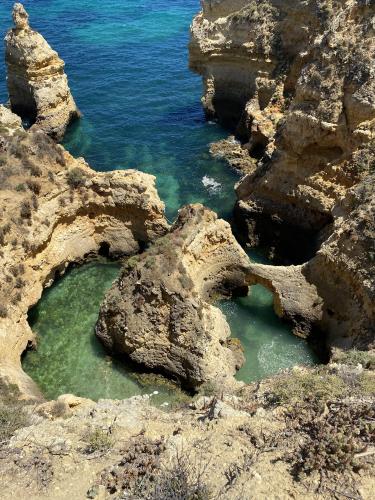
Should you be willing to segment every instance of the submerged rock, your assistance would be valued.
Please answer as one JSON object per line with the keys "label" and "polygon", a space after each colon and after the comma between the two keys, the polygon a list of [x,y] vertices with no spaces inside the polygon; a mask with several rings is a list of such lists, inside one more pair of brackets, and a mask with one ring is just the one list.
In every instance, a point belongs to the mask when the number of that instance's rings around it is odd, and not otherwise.
{"label": "submerged rock", "polygon": [[95,333],[110,351],[125,355],[143,367],[175,377],[190,389],[196,389],[203,384],[209,383],[225,389],[238,385],[233,376],[244,362],[241,346],[230,337],[230,330],[223,313],[210,303],[215,297],[244,287],[249,263],[248,257],[233,237],[229,224],[217,218],[215,213],[201,205],[190,205],[181,209],[170,233],[158,240],[143,255],[130,259],[125,265],[121,275],[107,295],[101,309]]}
{"label": "submerged rock", "polygon": [[69,88],[67,77],[64,71],[64,62],[45,40],[42,35],[30,28],[28,20],[28,15],[21,3],[15,3],[13,11],[13,18],[15,27],[8,32],[5,38],[8,92],[12,110],[32,123],[36,124],[44,131],[56,140],[62,140],[69,123],[80,115]]}

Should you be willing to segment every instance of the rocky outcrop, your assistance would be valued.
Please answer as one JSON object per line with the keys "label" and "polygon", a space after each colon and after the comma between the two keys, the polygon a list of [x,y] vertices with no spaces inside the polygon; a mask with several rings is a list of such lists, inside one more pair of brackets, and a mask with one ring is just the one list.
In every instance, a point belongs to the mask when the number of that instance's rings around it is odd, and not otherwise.
{"label": "rocky outcrop", "polygon": [[56,275],[63,273],[70,263],[79,262],[102,251],[113,256],[130,255],[138,252],[140,247],[164,234],[168,228],[164,213],[164,205],[160,200],[154,185],[155,177],[132,170],[98,173],[90,169],[83,159],[75,159],[40,130],[35,129],[28,132],[20,131],[6,143],[6,150],[1,154],[0,178],[0,375],[18,384],[23,392],[37,394],[37,389],[28,377],[22,372],[20,358],[26,347],[34,342],[34,335],[27,322],[28,309],[37,303],[40,298],[44,287],[52,283]]}
{"label": "rocky outcrop", "polygon": [[102,306],[96,330],[97,335],[111,352],[124,354],[143,367],[175,377],[190,389],[196,389],[203,384],[209,383],[226,389],[237,386],[233,376],[244,360],[241,349],[237,342],[230,338],[230,330],[223,314],[210,303],[216,296],[245,287],[249,259],[233,237],[229,224],[217,218],[216,214],[200,205],[190,205],[181,209],[170,233],[157,241],[142,255],[131,259],[124,267],[121,275],[108,293]]}
{"label": "rocky outcrop", "polygon": [[10,111],[6,106],[0,105],[0,154],[5,152],[8,143],[12,136],[17,132],[23,131],[22,123],[21,118],[16,115]]}
{"label": "rocky outcrop", "polygon": [[30,28],[27,14],[21,3],[15,3],[13,13],[13,18],[15,27],[8,32],[5,38],[8,92],[12,110],[40,128],[56,140],[61,140],[70,122],[80,115],[69,88],[67,77],[64,71],[64,63],[58,55],[49,45],[42,35]]}
{"label": "rocky outcrop", "polygon": [[203,10],[193,21],[190,52],[191,67],[203,75],[205,90],[203,101],[206,111],[233,127],[252,156],[260,160],[257,170],[244,178],[237,187],[238,203],[236,213],[243,230],[249,233],[251,244],[264,244],[275,247],[279,254],[290,254],[289,240],[293,239],[302,249],[292,260],[301,262],[309,255],[314,235],[332,221],[331,211],[338,200],[367,173],[353,167],[353,158],[362,147],[375,138],[375,110],[374,69],[375,51],[373,19],[375,7],[372,2],[350,0],[346,3],[334,1],[220,0],[203,2]]}
{"label": "rocky outcrop", "polygon": [[253,173],[256,168],[256,163],[255,159],[251,158],[248,153],[248,150],[242,146],[240,142],[233,136],[211,143],[209,149],[211,155],[215,158],[222,159],[228,163],[230,167],[234,169],[240,174]]}
{"label": "rocky outcrop", "polygon": [[[375,349],[375,205],[374,174],[371,174],[356,186],[346,192],[346,196],[335,207],[333,211],[335,221],[332,233],[310,261],[301,266],[270,266],[250,264],[247,284],[259,283],[271,290],[275,299],[275,311],[281,317],[289,321],[296,335],[309,336],[315,331],[325,332],[324,344],[330,349],[336,347],[340,348]],[[362,157],[361,162],[367,161],[375,165],[374,151],[368,150],[366,158]]]}
{"label": "rocky outcrop", "polygon": [[[372,500],[375,483],[372,440],[375,397],[371,392],[375,382],[375,375],[360,364],[352,366],[340,363],[316,370],[297,368],[290,372],[245,387],[237,395],[200,396],[187,405],[166,409],[157,407],[153,396],[141,396],[121,401],[103,400],[96,402],[65,395],[47,403],[16,407],[18,416],[24,413],[23,426],[13,417],[13,437],[2,443],[0,466],[1,500],[51,498],[57,500],[93,498],[106,500],[122,498],[162,499],[185,498],[188,491],[197,498],[213,498],[231,500],[242,498],[272,499],[305,498],[312,500],[337,500],[337,490],[354,499],[357,491],[363,500]],[[2,405],[2,423],[10,415]],[[221,457],[218,461],[212,460],[213,456]],[[319,491],[323,483],[324,493]]]}
{"label": "rocky outcrop", "polygon": [[[335,224],[332,234],[324,243],[317,254],[304,268],[304,273],[308,281],[316,286],[318,294],[323,300],[324,305],[322,317],[318,324],[322,330],[328,332],[328,345],[342,348],[375,349],[375,188],[375,175],[371,174],[358,185],[347,192],[345,198],[334,208]],[[375,166],[375,154],[371,159]]]}

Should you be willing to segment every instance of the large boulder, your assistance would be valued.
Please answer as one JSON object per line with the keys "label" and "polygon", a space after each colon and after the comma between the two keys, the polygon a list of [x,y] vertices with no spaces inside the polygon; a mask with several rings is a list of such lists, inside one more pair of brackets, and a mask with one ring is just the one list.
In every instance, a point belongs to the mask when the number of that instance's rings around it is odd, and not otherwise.
{"label": "large boulder", "polygon": [[50,46],[42,35],[30,28],[28,20],[28,15],[21,3],[15,3],[13,13],[14,27],[7,34],[5,38],[8,89],[10,102],[12,110],[32,123],[36,123],[44,131],[56,140],[61,140],[70,122],[80,115],[68,85],[68,80],[64,70],[64,62]]}
{"label": "large boulder", "polygon": [[233,237],[229,224],[217,218],[215,213],[201,205],[188,205],[180,210],[178,217],[169,234],[158,240],[143,254],[128,261],[119,278],[108,293],[102,306],[95,333],[111,352],[125,355],[144,368],[177,378],[188,389],[197,389],[203,384],[211,383],[223,388],[233,388],[238,384],[233,377],[237,369],[243,364],[244,358],[239,344],[230,337],[230,329],[222,312],[212,305],[212,301],[221,294],[242,290],[245,284],[249,260],[246,254]]}

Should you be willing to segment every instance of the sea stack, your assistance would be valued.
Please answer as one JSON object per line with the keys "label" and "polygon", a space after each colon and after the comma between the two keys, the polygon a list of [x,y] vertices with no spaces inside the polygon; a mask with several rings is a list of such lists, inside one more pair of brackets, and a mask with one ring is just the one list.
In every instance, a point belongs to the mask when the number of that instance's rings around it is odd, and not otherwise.
{"label": "sea stack", "polygon": [[50,46],[43,36],[29,27],[28,15],[22,4],[16,2],[13,9],[14,27],[6,34],[5,41],[8,91],[11,109],[25,119],[36,125],[53,138],[58,141],[62,139],[70,122],[79,117],[80,113],[72,96],[64,69],[65,63]]}

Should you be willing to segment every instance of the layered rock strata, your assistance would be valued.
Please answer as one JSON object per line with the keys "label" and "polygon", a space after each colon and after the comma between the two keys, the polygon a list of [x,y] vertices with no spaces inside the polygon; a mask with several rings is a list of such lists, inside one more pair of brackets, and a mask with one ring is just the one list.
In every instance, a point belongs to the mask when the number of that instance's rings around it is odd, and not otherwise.
{"label": "layered rock strata", "polygon": [[191,67],[203,75],[205,90],[203,101],[206,111],[232,126],[253,157],[261,160],[256,171],[246,176],[237,187],[238,202],[237,215],[244,230],[250,234],[250,243],[272,245],[285,256],[289,251],[288,241],[292,238],[305,248],[292,259],[302,261],[315,234],[332,221],[331,210],[339,199],[366,174],[365,170],[353,168],[353,156],[375,137],[374,62],[375,58],[374,25],[375,6],[372,2],[356,1],[321,1],[237,0],[203,1],[203,11],[193,20],[190,53]]}
{"label": "layered rock strata", "polygon": [[13,18],[15,27],[8,32],[5,38],[8,92],[12,110],[32,123],[36,124],[45,132],[56,140],[61,140],[70,122],[79,116],[79,112],[69,88],[67,76],[64,71],[64,62],[45,40],[42,35],[30,28],[28,20],[28,15],[21,3],[15,3],[13,13]]}
{"label": "layered rock strata", "polygon": [[216,296],[246,287],[246,277],[249,266],[249,259],[233,237],[229,224],[217,218],[215,213],[201,205],[190,205],[181,209],[170,233],[157,241],[141,256],[130,259],[123,269],[122,274],[108,293],[102,306],[96,330],[97,335],[110,351],[123,354],[143,367],[175,377],[190,389],[196,389],[203,384],[211,383],[227,389],[237,385],[233,376],[244,360],[240,345],[230,337],[230,330],[223,313],[210,303]]}
{"label": "layered rock strata", "polygon": [[[375,188],[375,174],[367,177],[359,184],[347,192],[345,198],[334,208],[335,221],[334,230],[317,254],[303,269],[307,280],[316,286],[317,292],[323,301],[322,317],[318,323],[321,329],[328,333],[328,345],[342,348],[355,347],[359,349],[375,349]],[[375,154],[372,158],[373,169],[375,165]]]}
{"label": "layered rock strata", "polygon": [[70,263],[79,262],[92,255],[104,251],[113,256],[130,255],[139,251],[140,247],[164,234],[168,227],[164,214],[164,206],[158,196],[154,183],[154,177],[133,170],[98,173],[90,169],[83,159],[75,159],[38,129],[27,132],[19,131],[5,141],[5,148],[0,157],[0,375],[18,384],[23,392],[37,394],[37,389],[21,369],[20,357],[27,346],[34,343],[34,335],[27,322],[27,312],[40,298],[44,287],[52,283],[56,275],[63,273]]}
{"label": "layered rock strata", "polygon": [[[193,20],[190,53],[191,67],[202,75],[205,85],[203,103],[207,113],[230,125],[243,143],[243,152],[248,152],[258,163],[236,186],[238,200],[235,213],[240,232],[250,245],[271,247],[272,254],[286,263],[302,265],[282,268],[267,267],[256,271],[255,282],[262,282],[275,292],[277,312],[292,310],[291,319],[306,317],[295,328],[296,332],[311,331],[309,325],[315,325],[326,333],[327,345],[373,347],[375,335],[374,279],[375,273],[373,258],[374,240],[373,214],[375,149],[374,25],[375,3],[365,1],[339,1],[219,0],[203,2],[202,12]],[[303,289],[300,306],[295,308],[300,289]],[[238,156],[237,143],[232,155]]]}

